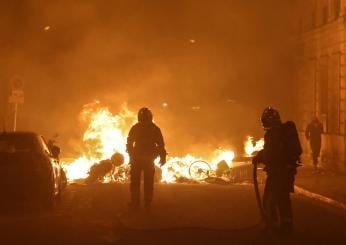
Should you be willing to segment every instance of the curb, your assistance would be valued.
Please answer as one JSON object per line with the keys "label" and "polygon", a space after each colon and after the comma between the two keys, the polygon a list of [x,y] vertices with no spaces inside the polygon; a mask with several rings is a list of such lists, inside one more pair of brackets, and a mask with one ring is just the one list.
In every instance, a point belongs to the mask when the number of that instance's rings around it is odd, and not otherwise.
{"label": "curb", "polygon": [[298,194],[300,194],[312,199],[328,204],[334,207],[342,209],[346,211],[346,204],[324,196],[316,193],[311,192],[307,190],[295,185],[295,192]]}

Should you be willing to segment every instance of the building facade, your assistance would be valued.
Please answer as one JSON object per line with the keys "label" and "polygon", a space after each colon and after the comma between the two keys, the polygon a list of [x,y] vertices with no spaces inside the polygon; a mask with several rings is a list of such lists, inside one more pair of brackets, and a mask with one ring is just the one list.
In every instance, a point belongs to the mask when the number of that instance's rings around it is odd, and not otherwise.
{"label": "building facade", "polygon": [[298,125],[302,135],[302,139],[304,143],[305,152],[309,152],[308,142],[305,141],[304,132],[307,125],[316,115],[324,125],[325,134],[323,136],[321,156],[321,165],[326,168],[342,171],[346,171],[346,0],[304,0],[299,3],[300,22],[299,47],[297,66],[298,96]]}

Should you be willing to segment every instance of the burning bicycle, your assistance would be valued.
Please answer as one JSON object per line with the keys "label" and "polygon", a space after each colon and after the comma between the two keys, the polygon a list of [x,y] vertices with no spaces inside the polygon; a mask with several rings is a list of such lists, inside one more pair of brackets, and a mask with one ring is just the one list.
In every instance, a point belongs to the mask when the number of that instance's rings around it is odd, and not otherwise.
{"label": "burning bicycle", "polygon": [[215,175],[215,171],[213,171],[209,163],[205,161],[201,160],[197,160],[192,163],[191,164],[189,167],[189,174],[192,179],[198,181],[202,181],[208,178],[212,175]]}
{"label": "burning bicycle", "polygon": [[199,160],[192,163],[189,168],[189,173],[192,179],[200,182],[205,181],[209,183],[217,183],[221,184],[234,183],[239,183],[252,181],[252,165],[247,162],[236,162],[234,167],[229,167],[226,161],[222,161],[217,164],[214,170],[211,165],[207,162],[202,160]]}
{"label": "burning bicycle", "polygon": [[211,164],[206,161],[202,160],[197,160],[193,157],[189,157],[184,159],[174,159],[170,160],[164,168],[163,182],[170,183],[188,183],[209,181],[216,178],[220,178],[227,177],[229,169],[228,165],[225,161],[221,161],[214,169]]}

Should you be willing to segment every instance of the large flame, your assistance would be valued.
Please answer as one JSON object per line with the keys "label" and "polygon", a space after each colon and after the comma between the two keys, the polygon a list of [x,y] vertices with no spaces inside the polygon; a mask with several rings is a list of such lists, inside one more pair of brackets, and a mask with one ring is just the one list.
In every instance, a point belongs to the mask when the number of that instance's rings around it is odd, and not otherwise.
{"label": "large flame", "polygon": [[245,151],[248,156],[251,156],[254,152],[262,150],[264,146],[264,139],[261,139],[255,142],[253,137],[249,136],[248,135],[247,141],[245,143]]}
{"label": "large flame", "polygon": [[[119,152],[125,156],[125,168],[128,168],[129,157],[126,151],[126,138],[131,126],[136,122],[136,118],[135,113],[129,110],[125,105],[117,115],[112,114],[108,108],[101,105],[102,104],[98,101],[85,105],[80,115],[80,119],[83,124],[88,125],[83,137],[83,152],[79,158],[69,163],[64,163],[67,174],[68,181],[87,178],[89,170],[92,165],[105,159],[109,159],[115,152]],[[201,180],[210,176],[214,176],[220,162],[225,161],[228,167],[232,167],[232,162],[235,157],[234,152],[230,150],[218,149],[211,152],[208,158],[204,159],[192,154],[182,157],[169,156],[166,165],[161,167],[162,173],[161,181],[168,183],[178,182],[180,180]],[[260,143],[253,145],[251,137],[247,140],[251,143],[251,151],[249,142],[245,148],[247,154],[251,153],[260,147]],[[192,175],[190,171],[196,171],[197,177]],[[155,162],[159,168],[158,158]],[[110,181],[109,178],[104,181]]]}
{"label": "large flame", "polygon": [[125,163],[128,163],[129,157],[126,151],[126,141],[127,133],[134,122],[135,122],[136,118],[134,113],[127,109],[125,104],[119,114],[115,115],[112,114],[107,107],[102,106],[99,101],[95,101],[95,102],[85,105],[79,119],[84,123],[88,123],[88,127],[83,137],[84,151],[80,157],[71,163],[65,165],[67,172],[67,176],[68,180],[81,179],[88,177],[88,171],[93,164],[105,159],[109,159],[115,152],[119,152],[125,156]]}

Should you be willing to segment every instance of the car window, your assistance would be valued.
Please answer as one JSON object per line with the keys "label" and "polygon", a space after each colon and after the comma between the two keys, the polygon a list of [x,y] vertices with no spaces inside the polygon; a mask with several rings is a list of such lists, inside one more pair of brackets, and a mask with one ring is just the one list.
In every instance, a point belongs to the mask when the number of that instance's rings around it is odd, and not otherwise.
{"label": "car window", "polygon": [[0,135],[0,153],[6,153],[27,152],[37,152],[38,150],[38,146],[37,142],[33,136],[31,135]]}

